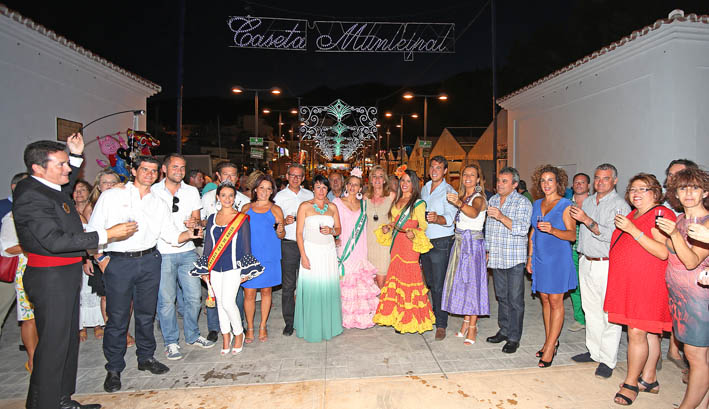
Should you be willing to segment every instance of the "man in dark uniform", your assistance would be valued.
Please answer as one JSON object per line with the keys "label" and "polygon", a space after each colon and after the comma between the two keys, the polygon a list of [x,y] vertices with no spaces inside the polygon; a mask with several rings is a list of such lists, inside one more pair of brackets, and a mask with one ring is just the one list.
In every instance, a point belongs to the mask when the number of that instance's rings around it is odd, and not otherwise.
{"label": "man in dark uniform", "polygon": [[78,177],[78,166],[82,164],[83,140],[81,134],[73,134],[68,139],[67,144],[70,154],[65,153],[65,145],[52,141],[40,141],[29,144],[24,150],[24,162],[31,177],[21,181],[14,192],[13,214],[20,244],[29,257],[23,279],[24,286],[30,300],[33,304],[39,340],[34,357],[34,367],[31,375],[26,408],[99,409],[100,404],[82,405],[70,398],[75,391],[79,345],[79,297],[82,280],[82,258],[86,251],[113,240],[120,240],[131,236],[137,229],[136,223],[122,223],[105,230],[84,233],[80,218],[72,202],[71,193],[74,184]]}

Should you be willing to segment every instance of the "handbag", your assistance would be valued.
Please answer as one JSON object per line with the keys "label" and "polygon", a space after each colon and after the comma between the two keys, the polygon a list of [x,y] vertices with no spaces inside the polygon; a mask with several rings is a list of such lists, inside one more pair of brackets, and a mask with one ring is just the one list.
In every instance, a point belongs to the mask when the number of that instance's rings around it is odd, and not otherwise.
{"label": "handbag", "polygon": [[0,281],[4,282],[11,283],[15,281],[16,272],[19,264],[19,256],[9,257],[0,256]]}

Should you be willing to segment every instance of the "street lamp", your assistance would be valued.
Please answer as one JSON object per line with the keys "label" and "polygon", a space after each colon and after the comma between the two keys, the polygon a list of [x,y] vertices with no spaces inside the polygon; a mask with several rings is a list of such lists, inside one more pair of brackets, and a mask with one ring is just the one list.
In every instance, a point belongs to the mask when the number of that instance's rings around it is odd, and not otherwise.
{"label": "street lamp", "polygon": [[[419,117],[417,113],[413,113],[409,114],[401,113],[386,112],[384,117],[391,118],[394,116],[399,116],[400,120],[398,125],[395,126],[400,129],[400,164],[403,165],[403,151],[404,153],[403,144],[403,136],[404,124],[403,119],[405,116],[409,116],[412,118],[416,119]],[[388,148],[388,142],[387,145]]]}
{"label": "street lamp", "polygon": [[279,88],[275,87],[269,88],[247,88],[239,86],[235,86],[230,90],[235,94],[241,94],[248,91],[254,92],[254,127],[255,137],[259,136],[258,122],[259,102],[259,92],[263,92],[267,91],[273,95],[279,95],[283,92]]}
{"label": "street lamp", "polygon": [[[440,101],[448,101],[448,95],[444,93],[434,94],[418,94],[411,92],[407,92],[402,95],[402,97],[407,100],[410,101],[417,97],[424,99],[424,113],[423,128],[424,126],[423,137],[424,141],[427,141],[427,110],[428,104],[427,102],[428,98],[436,98]],[[425,175],[426,163],[426,158],[424,155],[424,173]]]}
{"label": "street lamp", "polygon": [[[273,112],[278,112],[278,139],[282,138],[282,127],[284,124],[282,117],[282,113],[288,113],[292,115],[298,115],[298,110],[294,108],[284,110],[282,109],[276,109],[264,108],[262,112],[267,115]],[[293,139],[293,134],[291,129],[291,139],[290,150],[292,150],[294,142]]]}

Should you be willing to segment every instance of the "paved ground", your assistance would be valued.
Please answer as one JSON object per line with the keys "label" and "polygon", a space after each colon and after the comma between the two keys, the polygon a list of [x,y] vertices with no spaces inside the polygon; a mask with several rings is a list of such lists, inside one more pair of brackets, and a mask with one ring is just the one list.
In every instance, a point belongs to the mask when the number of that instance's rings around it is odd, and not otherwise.
{"label": "paved ground", "polygon": [[[281,333],[283,326],[280,310],[280,292],[275,292],[273,313],[269,321],[270,339],[264,343],[256,342],[247,346],[239,356],[223,358],[219,355],[218,346],[208,350],[183,346],[185,358],[179,361],[167,361],[162,352],[162,338],[156,327],[159,348],[155,356],[172,368],[168,374],[157,376],[138,371],[133,348],[128,350],[127,359],[128,366],[122,376],[124,392],[150,392],[142,396],[151,396],[161,390],[191,389],[220,386],[290,383],[300,381],[317,381],[303,384],[302,392],[307,394],[311,385],[320,385],[321,392],[326,389],[325,385],[380,384],[365,378],[382,377],[411,380],[426,375],[447,384],[458,378],[464,383],[467,376],[482,376],[492,385],[500,379],[500,393],[511,391],[494,371],[535,368],[538,360],[533,354],[543,343],[544,332],[539,301],[531,297],[528,281],[524,332],[519,351],[511,355],[500,352],[501,344],[495,345],[484,342],[485,337],[496,333],[496,302],[492,303],[492,318],[480,319],[478,341],[474,346],[464,346],[461,339],[453,336],[463,321],[461,317],[451,317],[447,339],[434,342],[432,331],[422,335],[398,335],[389,327],[378,327],[366,330],[347,330],[341,335],[327,342],[311,344],[295,337],[284,337]],[[0,407],[19,407],[17,399],[25,397],[29,377],[23,367],[26,355],[18,351],[19,329],[10,318],[5,324],[0,342]],[[105,373],[101,344],[89,330],[89,340],[81,345],[77,390],[77,394],[104,394],[105,399],[114,399],[103,393],[102,385]],[[563,330],[559,354],[554,361],[554,367],[565,367],[572,372],[583,369],[584,376],[590,376],[584,388],[596,389],[595,383],[609,383],[594,379],[592,366],[575,364],[569,357],[584,350],[584,331],[573,333]],[[571,323],[571,302],[566,299],[567,325]],[[618,359],[625,360],[626,344],[624,336]],[[534,378],[543,383],[543,373],[556,371],[535,372]],[[555,397],[534,395],[549,402],[556,401]],[[193,392],[203,397],[210,389],[201,389]],[[619,365],[615,378],[622,376],[623,365]],[[475,388],[462,393],[478,396]],[[206,321],[203,317],[200,322],[206,335]],[[683,391],[679,378],[675,377],[678,390]],[[167,403],[153,407],[174,407]],[[610,387],[616,391],[617,380]],[[181,395],[175,390],[171,398]],[[318,397],[319,406],[326,401]],[[343,378],[351,381],[338,383]],[[667,349],[666,339],[662,346]],[[380,402],[385,407],[393,406]],[[132,395],[124,393],[115,396]]]}

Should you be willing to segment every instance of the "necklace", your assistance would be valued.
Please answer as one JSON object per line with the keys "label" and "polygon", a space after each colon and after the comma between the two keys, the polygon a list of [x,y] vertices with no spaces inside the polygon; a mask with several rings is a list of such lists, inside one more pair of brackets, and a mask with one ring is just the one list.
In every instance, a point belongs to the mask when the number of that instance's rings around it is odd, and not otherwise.
{"label": "necklace", "polygon": [[316,212],[317,212],[321,215],[325,215],[324,214],[328,209],[328,205],[326,202],[321,210],[315,202],[312,204]]}

